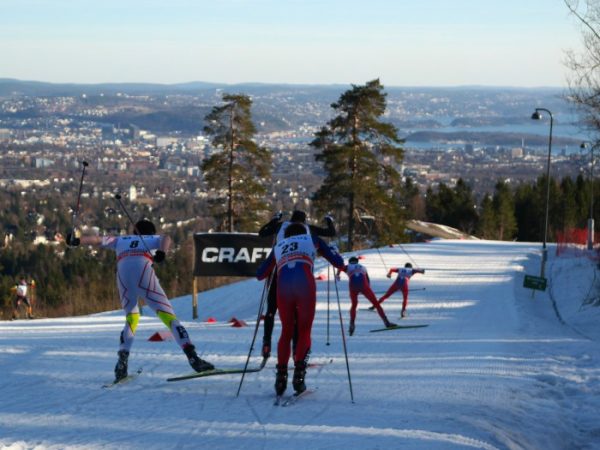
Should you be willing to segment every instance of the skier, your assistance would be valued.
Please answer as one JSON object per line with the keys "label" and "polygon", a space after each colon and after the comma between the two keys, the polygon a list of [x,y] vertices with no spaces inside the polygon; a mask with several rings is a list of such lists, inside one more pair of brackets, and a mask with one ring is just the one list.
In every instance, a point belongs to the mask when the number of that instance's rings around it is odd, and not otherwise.
{"label": "skier", "polygon": [[74,246],[81,244],[97,245],[116,251],[117,261],[117,281],[122,307],[126,315],[126,323],[120,335],[120,345],[118,353],[118,361],[115,367],[115,382],[127,377],[128,357],[134,338],[140,315],[137,299],[142,299],[171,331],[176,341],[187,357],[191,367],[197,372],[214,369],[213,365],[198,356],[185,327],[179,322],[170,303],[161,286],[153,268],[153,263],[163,262],[170,245],[170,237],[157,235],[154,223],[144,219],[137,222],[134,227],[134,234],[121,236],[85,236],[80,239],[69,236],[67,242]]}
{"label": "skier", "polygon": [[[357,257],[353,256],[349,258],[348,263],[343,270],[347,275],[349,279],[349,290],[351,302],[349,333],[351,337],[354,333],[355,327],[356,310],[358,305],[358,295],[362,294],[369,300],[378,313],[387,328],[396,326],[396,324],[390,322],[387,318],[385,313],[379,304],[377,299],[370,286],[370,279],[366,268],[360,264]],[[336,279],[339,280],[341,271],[337,270]]]}
{"label": "skier", "polygon": [[378,303],[380,304],[388,298],[394,293],[399,290],[401,290],[403,295],[403,301],[401,313],[402,318],[406,317],[406,310],[408,302],[408,293],[409,279],[416,273],[425,274],[425,269],[413,269],[412,264],[407,262],[403,268],[391,268],[386,275],[390,279],[393,272],[398,274],[396,279],[388,289],[386,293],[380,298]]}
{"label": "skier", "polygon": [[13,309],[12,320],[18,319],[18,312],[20,304],[23,303],[27,306],[27,315],[28,319],[33,319],[32,306],[28,296],[27,297],[28,284],[25,279],[26,278],[21,278],[19,282],[15,285],[14,289],[15,295],[13,302]]}
{"label": "skier", "polygon": [[326,243],[318,237],[310,234],[305,225],[301,223],[294,223],[286,227],[283,240],[279,241],[257,271],[257,279],[264,279],[277,269],[277,305],[282,327],[277,349],[277,369],[275,385],[276,395],[281,396],[287,387],[288,363],[291,351],[291,343],[296,326],[298,331],[297,343],[293,357],[295,366],[293,378],[293,387],[296,393],[301,393],[306,389],[305,380],[306,370],[311,344],[311,330],[316,308],[316,287],[313,271],[314,261],[317,251],[338,269],[343,269],[344,265],[343,259],[339,255],[332,253]]}
{"label": "skier", "polygon": [[[281,240],[286,229],[290,224],[295,223],[303,224],[311,234],[324,237],[334,237],[336,233],[335,227],[331,216],[325,216],[326,228],[306,224],[306,212],[299,210],[294,210],[289,221],[281,221],[282,217],[282,213],[280,212],[274,215],[272,219],[259,230],[258,234],[262,237],[275,236],[274,244]],[[277,307],[276,290],[277,292],[277,278],[276,273],[273,273],[267,296],[267,308],[264,321],[262,356],[266,359],[270,356],[272,335]]]}

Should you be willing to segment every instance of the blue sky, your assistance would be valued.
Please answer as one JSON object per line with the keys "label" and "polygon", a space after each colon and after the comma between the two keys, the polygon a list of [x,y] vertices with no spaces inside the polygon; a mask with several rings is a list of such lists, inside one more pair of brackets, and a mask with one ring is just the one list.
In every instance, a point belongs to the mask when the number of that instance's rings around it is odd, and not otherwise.
{"label": "blue sky", "polygon": [[0,77],[57,82],[148,82],[173,83],[190,81],[340,84],[361,83],[376,77],[388,86],[447,86],[470,85],[520,86],[565,86],[568,72],[564,66],[565,50],[581,48],[579,26],[561,0],[255,0],[0,0]]}

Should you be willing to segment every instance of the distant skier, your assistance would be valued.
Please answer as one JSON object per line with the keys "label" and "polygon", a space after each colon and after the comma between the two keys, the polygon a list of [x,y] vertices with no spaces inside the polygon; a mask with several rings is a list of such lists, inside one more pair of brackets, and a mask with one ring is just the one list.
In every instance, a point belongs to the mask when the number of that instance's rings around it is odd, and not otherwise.
{"label": "distant skier", "polygon": [[28,288],[28,284],[25,278],[21,278],[19,282],[15,285],[14,290],[15,296],[13,302],[13,310],[12,319],[14,320],[18,318],[18,311],[21,303],[24,303],[27,307],[27,315],[28,319],[33,319],[32,309],[32,305],[29,298],[27,294]]}
{"label": "distant skier", "polygon": [[379,304],[383,303],[388,298],[394,293],[399,290],[401,290],[403,295],[403,301],[401,313],[402,318],[406,317],[406,312],[408,301],[408,291],[409,281],[412,276],[417,273],[424,274],[426,270],[422,269],[413,269],[411,263],[406,263],[403,268],[391,268],[386,275],[390,279],[393,272],[398,274],[396,279],[388,289],[386,293],[379,299]]}
{"label": "distant skier", "polygon": [[[306,212],[299,210],[294,210],[289,221],[282,221],[282,216],[281,212],[274,215],[272,219],[259,230],[258,234],[262,237],[275,236],[274,244],[283,239],[284,232],[289,225],[293,223],[300,223],[305,227],[310,234],[325,237],[334,237],[336,232],[333,220],[330,216],[325,216],[326,228],[306,224]],[[263,358],[267,358],[270,356],[272,335],[277,307],[276,291],[277,291],[277,275],[273,272],[267,298],[267,309],[264,320],[263,342],[262,353]]]}
{"label": "distant skier", "polygon": [[318,252],[339,270],[344,268],[343,259],[337,254],[332,253],[327,244],[318,237],[310,235],[306,226],[300,223],[294,223],[286,227],[283,240],[279,241],[257,271],[257,279],[263,279],[270,275],[273,271],[277,269],[277,305],[282,326],[277,350],[278,356],[275,389],[278,396],[282,395],[287,386],[288,363],[291,352],[291,344],[296,326],[298,334],[294,358],[295,369],[293,379],[293,388],[299,394],[306,389],[305,381],[306,369],[311,346],[311,332],[316,306],[316,286],[313,271],[314,260]]}
{"label": "distant skier", "polygon": [[79,238],[68,237],[68,244],[75,246],[81,244],[97,245],[116,251],[117,261],[117,281],[122,307],[126,315],[126,323],[120,335],[120,345],[118,353],[118,361],[115,368],[115,382],[127,377],[128,358],[140,317],[138,299],[142,299],[157,315],[168,328],[187,357],[190,365],[195,371],[200,372],[213,369],[213,365],[203,360],[198,356],[185,328],[178,320],[170,302],[163,290],[153,268],[153,263],[163,262],[171,241],[169,237],[157,235],[154,224],[147,220],[140,220],[135,225],[133,235],[115,236],[86,236]]}
{"label": "distant skier", "polygon": [[[355,330],[355,325],[356,311],[358,304],[358,295],[362,294],[368,299],[376,310],[383,321],[386,327],[392,327],[397,325],[388,320],[385,313],[379,304],[377,299],[370,286],[370,279],[366,268],[360,264],[357,257],[353,256],[349,258],[348,263],[343,270],[348,275],[349,281],[349,292],[351,301],[349,333],[351,337]],[[340,271],[338,270],[336,277],[339,280]]]}

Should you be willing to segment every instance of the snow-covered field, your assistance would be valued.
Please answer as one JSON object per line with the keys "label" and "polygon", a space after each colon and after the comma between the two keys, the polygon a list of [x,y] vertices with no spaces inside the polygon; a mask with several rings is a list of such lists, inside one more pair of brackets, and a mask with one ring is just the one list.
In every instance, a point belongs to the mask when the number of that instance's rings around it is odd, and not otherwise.
{"label": "snow-covered field", "polygon": [[[369,333],[382,324],[375,313],[359,309],[355,336],[346,336],[354,404],[351,400],[334,282],[318,281],[318,308],[313,330],[312,362],[326,363],[307,372],[307,385],[316,391],[288,407],[273,406],[274,357],[262,372],[247,374],[238,398],[239,374],[169,383],[166,378],[191,371],[174,341],[150,342],[148,338],[163,327],[156,317],[143,316],[130,359],[130,371],[143,366],[143,374],[129,383],[105,390],[102,385],[111,380],[123,318],[118,311],[86,317],[0,322],[0,448],[5,449],[341,449],[600,449],[600,306],[592,306],[598,299],[597,265],[586,258],[554,258],[552,248],[547,268],[549,290],[535,293],[522,287],[524,274],[539,275],[540,245],[481,241],[439,241],[405,246],[362,252],[376,293],[383,293],[391,281],[385,278],[386,269],[409,262],[408,254],[427,274],[413,277],[408,316],[402,324],[430,324],[425,328]],[[203,357],[223,368],[243,366],[250,346],[263,284],[250,280],[199,295],[200,320],[192,321],[190,296],[173,301]],[[345,328],[348,318],[347,279],[343,276],[338,288]],[[383,304],[389,318],[399,321],[400,299],[397,294]],[[244,320],[249,326],[234,329],[227,322],[233,317]],[[259,364],[259,349],[257,342],[250,365]],[[316,275],[328,272],[322,262]],[[363,297],[358,308],[370,306]],[[206,323],[209,316],[218,319],[215,324]]]}

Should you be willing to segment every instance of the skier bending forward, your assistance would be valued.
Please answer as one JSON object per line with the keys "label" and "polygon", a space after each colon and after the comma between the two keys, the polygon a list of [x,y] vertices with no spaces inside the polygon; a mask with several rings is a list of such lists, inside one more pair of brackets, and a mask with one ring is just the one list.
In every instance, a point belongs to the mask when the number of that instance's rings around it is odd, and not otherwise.
{"label": "skier bending forward", "polygon": [[344,262],[340,255],[333,253],[322,239],[311,235],[303,224],[292,223],[286,228],[283,239],[277,243],[267,258],[258,269],[257,278],[263,280],[277,267],[277,305],[282,328],[277,350],[278,359],[275,387],[277,396],[282,395],[287,386],[287,370],[295,324],[298,331],[298,335],[294,361],[295,366],[293,380],[293,388],[298,394],[306,390],[305,379],[307,363],[311,345],[311,332],[316,306],[316,287],[313,272],[314,261],[317,251],[338,269],[343,270]]}

